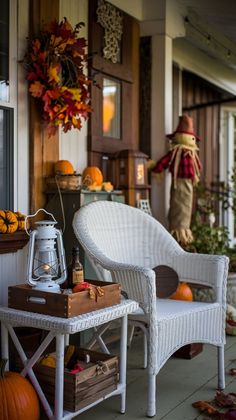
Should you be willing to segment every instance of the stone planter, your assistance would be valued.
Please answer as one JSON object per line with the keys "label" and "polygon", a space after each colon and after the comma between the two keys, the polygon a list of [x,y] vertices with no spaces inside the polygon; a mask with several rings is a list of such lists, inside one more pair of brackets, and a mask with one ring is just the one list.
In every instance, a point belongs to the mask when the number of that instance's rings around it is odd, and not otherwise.
{"label": "stone planter", "polygon": [[236,309],[236,272],[231,272],[228,274],[227,285],[227,303],[235,307]]}
{"label": "stone planter", "polygon": [[[235,307],[236,309],[236,272],[231,272],[228,274],[227,285],[227,292],[226,297],[227,303]],[[209,302],[213,301],[213,291],[211,288],[192,285],[191,286],[194,300],[199,301]]]}

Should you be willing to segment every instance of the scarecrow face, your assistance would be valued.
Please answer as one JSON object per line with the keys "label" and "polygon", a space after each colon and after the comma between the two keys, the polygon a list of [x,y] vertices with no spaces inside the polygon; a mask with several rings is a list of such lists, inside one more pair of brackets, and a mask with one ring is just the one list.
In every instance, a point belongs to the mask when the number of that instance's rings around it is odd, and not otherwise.
{"label": "scarecrow face", "polygon": [[194,147],[196,144],[196,137],[192,134],[182,133],[178,133],[177,131],[174,136],[174,143],[184,145],[191,147]]}

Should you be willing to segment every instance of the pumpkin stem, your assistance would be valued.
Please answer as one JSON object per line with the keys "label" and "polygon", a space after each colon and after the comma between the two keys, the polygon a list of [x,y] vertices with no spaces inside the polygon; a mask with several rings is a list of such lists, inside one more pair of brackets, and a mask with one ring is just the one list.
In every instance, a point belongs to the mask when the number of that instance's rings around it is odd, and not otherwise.
{"label": "pumpkin stem", "polygon": [[8,360],[6,359],[0,359],[0,379],[4,379],[5,373],[5,368]]}

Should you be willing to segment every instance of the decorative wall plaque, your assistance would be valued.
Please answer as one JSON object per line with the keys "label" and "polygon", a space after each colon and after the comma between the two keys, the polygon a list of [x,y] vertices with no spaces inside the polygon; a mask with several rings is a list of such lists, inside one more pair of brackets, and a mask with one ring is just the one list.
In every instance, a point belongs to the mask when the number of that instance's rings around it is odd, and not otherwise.
{"label": "decorative wall plaque", "polygon": [[103,0],[98,0],[98,5],[96,13],[97,13],[97,22],[104,28],[105,32],[104,38],[105,44],[103,50],[103,54],[104,58],[110,60],[114,63],[120,62],[120,42],[122,37],[123,27],[123,20],[120,12],[112,5],[108,3]]}

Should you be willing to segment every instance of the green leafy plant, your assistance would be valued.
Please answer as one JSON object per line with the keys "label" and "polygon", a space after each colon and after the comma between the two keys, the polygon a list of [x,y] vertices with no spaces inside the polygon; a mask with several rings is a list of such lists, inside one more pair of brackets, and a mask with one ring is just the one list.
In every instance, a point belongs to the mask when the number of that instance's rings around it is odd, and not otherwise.
{"label": "green leafy plant", "polygon": [[205,184],[201,183],[196,187],[195,194],[195,210],[192,219],[191,228],[194,238],[191,248],[196,252],[200,253],[217,254],[227,254],[229,246],[229,234],[228,230],[225,226],[221,226],[217,223],[219,198],[216,193],[209,189]]}
{"label": "green leafy plant", "polygon": [[220,183],[220,188],[216,188],[216,184],[211,188],[201,182],[196,188],[195,193],[195,209],[193,213],[191,225],[194,241],[188,246],[187,251],[210,254],[227,255],[230,260],[229,271],[236,271],[236,247],[230,247],[229,232],[226,226],[220,225],[218,220],[219,206],[221,204],[225,211],[231,206],[236,215],[236,199],[230,195],[232,195],[232,191],[227,184]]}
{"label": "green leafy plant", "polygon": [[198,213],[196,216],[195,214],[195,219],[192,224],[192,229],[194,240],[191,245],[195,250],[195,251],[199,253],[216,254],[224,254],[224,255],[228,254],[228,232],[226,228],[222,226],[211,226],[207,223],[202,221],[201,217]]}

